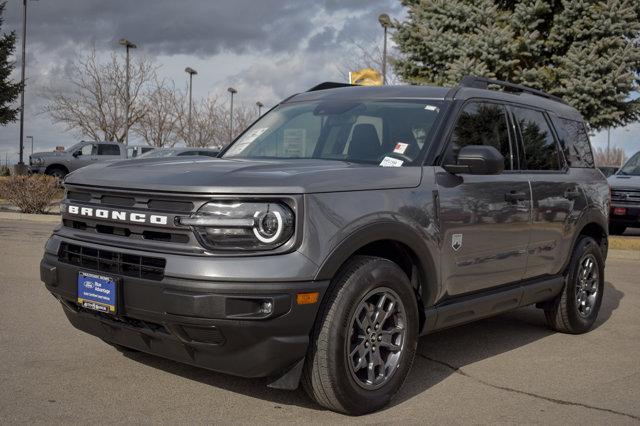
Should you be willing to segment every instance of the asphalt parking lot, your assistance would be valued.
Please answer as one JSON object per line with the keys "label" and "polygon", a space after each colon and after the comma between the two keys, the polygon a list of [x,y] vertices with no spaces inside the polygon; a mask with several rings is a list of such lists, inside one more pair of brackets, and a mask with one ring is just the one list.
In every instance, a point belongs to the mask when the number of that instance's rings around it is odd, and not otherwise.
{"label": "asphalt parking lot", "polygon": [[556,334],[545,329],[542,312],[528,308],[422,338],[412,372],[400,394],[388,409],[368,416],[351,418],[320,409],[301,392],[290,392],[267,389],[265,380],[247,380],[219,374],[139,353],[123,355],[98,339],[75,330],[68,323],[57,303],[40,284],[38,267],[43,245],[54,225],[0,219],[0,423],[336,423],[347,422],[380,423],[497,423],[608,424],[640,424],[640,282],[637,271],[640,261],[611,259],[607,263],[605,299],[596,328],[588,334],[580,336]]}

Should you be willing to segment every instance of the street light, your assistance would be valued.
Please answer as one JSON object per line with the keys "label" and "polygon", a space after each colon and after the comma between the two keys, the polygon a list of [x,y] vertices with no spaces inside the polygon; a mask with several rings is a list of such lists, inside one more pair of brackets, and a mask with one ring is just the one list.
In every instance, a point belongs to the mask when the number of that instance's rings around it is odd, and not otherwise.
{"label": "street light", "polygon": [[258,115],[260,118],[261,114],[261,109],[264,105],[259,100],[258,102],[257,100],[256,105],[258,109]]}
{"label": "street light", "polygon": [[379,22],[383,28],[384,32],[383,53],[382,63],[383,85],[387,84],[386,70],[387,60],[387,29],[392,25],[389,15],[385,14],[381,14],[378,18]]}
{"label": "street light", "polygon": [[26,136],[26,139],[30,139],[31,141],[31,155],[33,155],[34,149],[33,136]]}
{"label": "street light", "polygon": [[229,142],[230,144],[233,140],[233,100],[234,96],[237,92],[237,90],[232,87],[230,87],[226,90],[230,93],[231,98],[230,99],[230,119],[229,138]]}
{"label": "street light", "polygon": [[129,117],[130,99],[130,55],[129,50],[137,48],[137,46],[133,43],[128,40],[123,38],[119,40],[119,44],[125,46],[126,50],[126,94],[125,117],[125,145],[128,145]]}
{"label": "street light", "polygon": [[21,85],[20,116],[19,149],[19,154],[18,173],[21,174],[25,172],[23,157],[24,157],[24,117],[25,103],[24,98],[26,74],[26,36],[27,14],[27,0],[23,0],[23,14],[22,37],[22,47],[21,70]]}
{"label": "street light", "polygon": [[197,75],[197,71],[192,68],[188,67],[186,69],[185,67],[185,72],[189,74],[189,99],[188,122],[188,129],[189,139],[191,139],[192,129],[192,85],[193,75]]}

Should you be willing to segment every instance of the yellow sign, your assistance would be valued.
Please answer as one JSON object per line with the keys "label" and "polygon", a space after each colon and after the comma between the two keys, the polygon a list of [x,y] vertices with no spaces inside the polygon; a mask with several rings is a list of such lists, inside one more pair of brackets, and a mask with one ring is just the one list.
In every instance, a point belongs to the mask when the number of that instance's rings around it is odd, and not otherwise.
{"label": "yellow sign", "polygon": [[383,80],[381,74],[377,71],[371,68],[366,68],[353,72],[349,72],[349,83],[354,84],[368,86],[379,86],[383,85]]}

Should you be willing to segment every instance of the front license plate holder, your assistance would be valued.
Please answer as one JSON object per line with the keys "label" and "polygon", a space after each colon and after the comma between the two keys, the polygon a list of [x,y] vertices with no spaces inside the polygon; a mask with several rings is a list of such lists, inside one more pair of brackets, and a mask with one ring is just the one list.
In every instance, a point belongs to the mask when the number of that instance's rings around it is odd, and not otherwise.
{"label": "front license plate holder", "polygon": [[94,273],[84,272],[78,272],[77,283],[77,303],[84,308],[108,314],[116,315],[118,310],[118,295],[119,279]]}

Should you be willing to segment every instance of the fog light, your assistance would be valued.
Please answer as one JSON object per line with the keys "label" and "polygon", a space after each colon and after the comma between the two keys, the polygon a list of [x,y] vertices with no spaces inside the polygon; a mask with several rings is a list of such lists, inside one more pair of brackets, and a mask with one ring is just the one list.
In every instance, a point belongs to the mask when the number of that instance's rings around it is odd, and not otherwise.
{"label": "fog light", "polygon": [[271,301],[266,301],[261,303],[260,308],[258,312],[265,315],[271,314],[273,307],[273,305]]}
{"label": "fog light", "polygon": [[626,208],[618,207],[617,207],[613,209],[613,214],[618,216],[622,216],[626,215]]}

